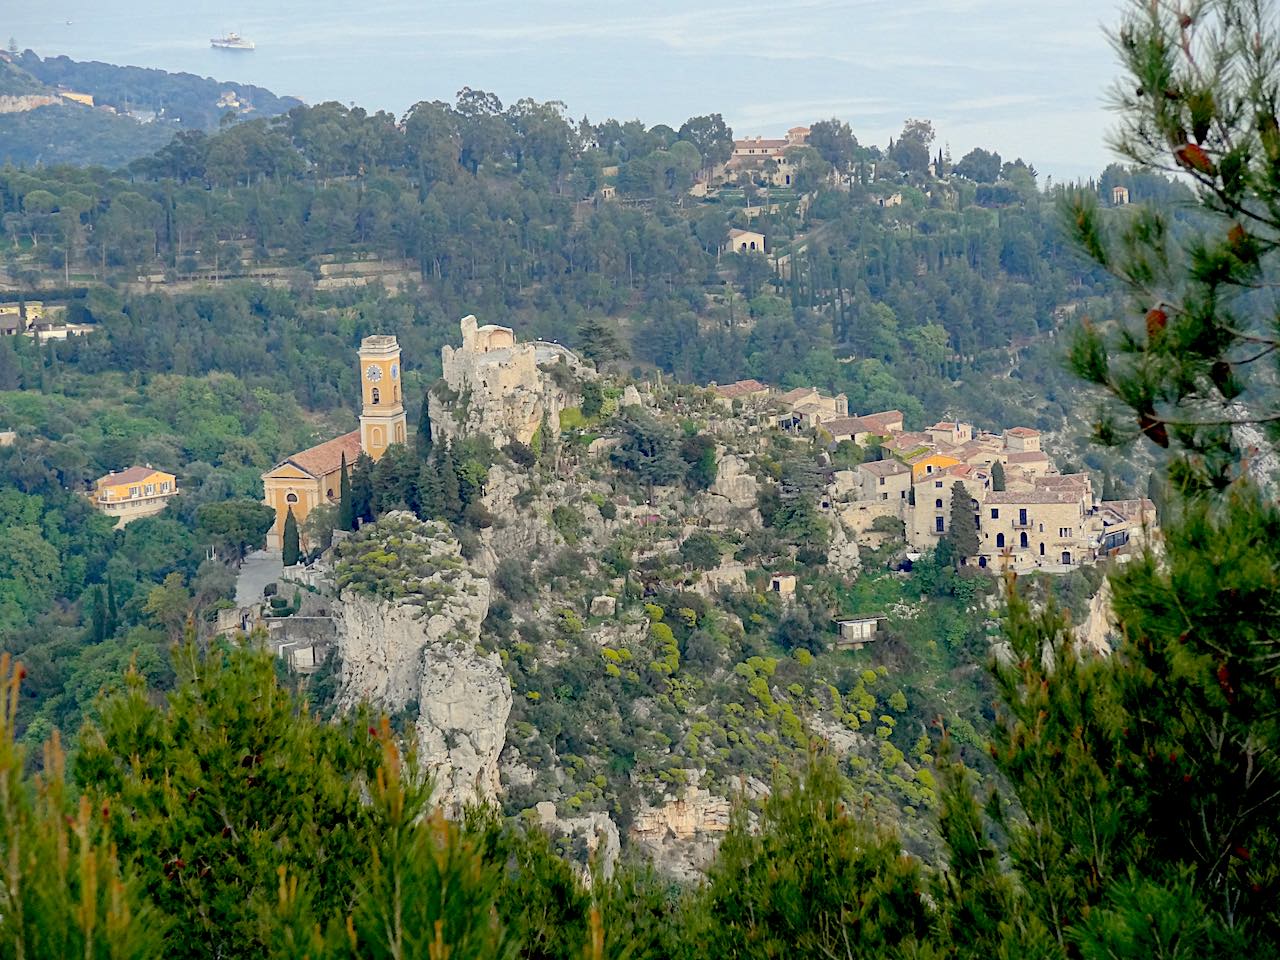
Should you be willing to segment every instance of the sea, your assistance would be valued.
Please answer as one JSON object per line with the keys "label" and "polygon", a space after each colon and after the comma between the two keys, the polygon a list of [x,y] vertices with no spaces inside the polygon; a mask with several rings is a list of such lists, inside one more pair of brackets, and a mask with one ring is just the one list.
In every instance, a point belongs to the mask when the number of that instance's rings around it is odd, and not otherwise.
{"label": "sea", "polygon": [[[937,131],[936,146],[958,159],[976,145],[1031,162],[1042,175],[1061,180],[1094,176],[1109,162],[1107,92],[1119,72],[1104,29],[1117,24],[1120,0],[630,0],[252,0],[0,0],[0,42],[38,53],[160,68],[255,84],[314,103],[330,100],[400,114],[420,100],[449,100],[464,86],[494,92],[505,104],[524,97],[562,101],[571,117],[634,119],[677,126],[687,117],[720,112],[739,136],[780,136],[790,127],[834,116],[848,121],[861,142],[885,145],[908,117],[931,119]],[[209,40],[234,30],[256,43],[251,53],[212,49]]]}

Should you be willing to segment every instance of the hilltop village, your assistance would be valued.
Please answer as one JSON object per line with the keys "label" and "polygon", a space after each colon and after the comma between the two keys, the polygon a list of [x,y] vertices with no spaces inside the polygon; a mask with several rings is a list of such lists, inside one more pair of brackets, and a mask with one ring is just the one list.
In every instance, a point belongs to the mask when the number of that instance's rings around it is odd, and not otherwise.
{"label": "hilltop village", "polygon": [[894,410],[849,417],[845,395],[825,396],[814,387],[777,391],[753,379],[710,388],[722,405],[743,422],[773,424],[793,436],[811,438],[847,462],[839,445],[851,445],[848,452],[866,459],[850,469],[833,469],[821,507],[836,513],[855,540],[868,545],[889,528],[882,517],[901,522],[906,540],[915,551],[933,550],[954,531],[951,526],[960,513],[972,513],[976,542],[956,557],[962,565],[1004,566],[1019,572],[1035,569],[1056,573],[1140,546],[1155,523],[1154,503],[1144,498],[1101,502],[1087,473],[1062,474],[1041,446],[1041,432],[1019,425],[998,432],[978,431],[969,423],[942,421],[920,431],[905,431],[902,412]]}
{"label": "hilltop village", "polygon": [[[282,661],[303,676],[332,676],[340,709],[366,701],[410,723],[450,810],[480,795],[515,811],[535,808],[545,826],[615,854],[622,835],[676,875],[691,876],[710,856],[727,825],[732,792],[764,789],[735,743],[749,737],[766,755],[782,747],[767,731],[804,702],[815,728],[850,756],[881,754],[858,781],[876,803],[910,806],[930,802],[928,780],[908,755],[884,752],[865,731],[879,709],[882,734],[913,709],[893,691],[904,639],[924,629],[930,603],[903,571],[921,563],[990,584],[1001,568],[1063,576],[1138,549],[1155,534],[1154,507],[1146,500],[1099,501],[1087,473],[1060,474],[1035,430],[1014,425],[997,433],[950,421],[911,431],[898,410],[851,415],[846,397],[808,388],[778,390],[753,380],[703,388],[614,378],[555,342],[521,342],[513,328],[463,318],[459,344],[444,346],[441,378],[429,389],[429,438],[405,417],[399,342],[390,335],[366,336],[355,355],[363,391],[360,428],[286,458],[263,475],[274,549],[290,525],[302,530],[298,562],[279,573],[268,597],[246,597],[218,614],[217,631],[232,635],[260,629]],[[872,656],[858,682],[863,708],[811,692],[822,672],[805,679],[761,649],[734,669],[715,652],[719,643],[748,643],[758,628],[776,623],[801,664],[809,657]],[[562,670],[601,669],[625,702],[583,717],[576,748],[549,730],[548,686]],[[637,766],[622,778],[602,772],[609,756],[592,745],[628,709],[672,710],[670,733],[644,733]],[[706,687],[678,710],[665,689],[684,675],[685,660],[701,660],[708,677],[746,685],[761,708],[739,718]],[[323,505],[330,526],[360,476],[370,479],[375,503],[354,505],[352,529],[319,530],[312,515]],[[1107,646],[1106,605],[1089,602],[1080,629],[1102,650]],[[868,582],[882,602],[891,583],[902,599],[882,606],[857,596]],[[705,699],[717,720],[708,727],[691,705]],[[620,824],[602,811],[620,803],[629,811]],[[915,838],[924,849],[934,842],[926,829]]]}

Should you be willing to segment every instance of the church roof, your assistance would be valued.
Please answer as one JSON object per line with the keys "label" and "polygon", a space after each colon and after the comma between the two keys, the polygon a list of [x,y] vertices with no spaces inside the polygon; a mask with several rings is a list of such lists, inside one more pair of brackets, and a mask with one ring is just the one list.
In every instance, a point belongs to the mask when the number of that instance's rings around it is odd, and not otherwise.
{"label": "church roof", "polygon": [[339,471],[344,453],[348,465],[352,465],[362,452],[360,433],[358,429],[290,456],[277,465],[276,469],[290,462],[314,478],[320,479]]}

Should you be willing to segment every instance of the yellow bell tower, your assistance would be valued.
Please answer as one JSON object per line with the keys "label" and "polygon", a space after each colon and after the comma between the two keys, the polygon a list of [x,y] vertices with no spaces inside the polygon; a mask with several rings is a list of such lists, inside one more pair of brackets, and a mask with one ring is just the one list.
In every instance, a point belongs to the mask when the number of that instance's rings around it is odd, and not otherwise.
{"label": "yellow bell tower", "polygon": [[403,403],[399,345],[395,336],[376,335],[364,338],[359,351],[359,375],[362,386],[363,409],[360,419],[360,437],[362,450],[377,461],[391,444],[407,442],[406,419]]}

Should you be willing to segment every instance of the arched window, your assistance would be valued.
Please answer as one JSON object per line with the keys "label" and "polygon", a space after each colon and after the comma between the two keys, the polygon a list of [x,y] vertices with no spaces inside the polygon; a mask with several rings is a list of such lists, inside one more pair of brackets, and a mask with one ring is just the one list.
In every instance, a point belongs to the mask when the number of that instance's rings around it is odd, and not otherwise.
{"label": "arched window", "polygon": [[1041,556],[1045,556],[1045,546],[1043,542],[1039,546],[1039,552]]}
{"label": "arched window", "polygon": [[326,497],[330,499],[334,499],[334,492],[332,488],[328,488],[326,492]]}
{"label": "arched window", "polygon": [[938,510],[943,508],[943,502],[941,498],[935,500],[935,506]]}
{"label": "arched window", "polygon": [[298,496],[293,492],[287,494],[286,498],[286,502],[290,504],[298,503]]}
{"label": "arched window", "polygon": [[380,403],[380,391],[378,387],[373,387],[371,391],[371,400],[372,404],[376,405]]}
{"label": "arched window", "polygon": [[1005,545],[1005,535],[1002,533],[998,533],[996,539],[996,548],[1003,548]]}
{"label": "arched window", "polygon": [[1023,548],[1027,548],[1029,545],[1028,535],[1024,530],[1020,535],[1020,546]]}

